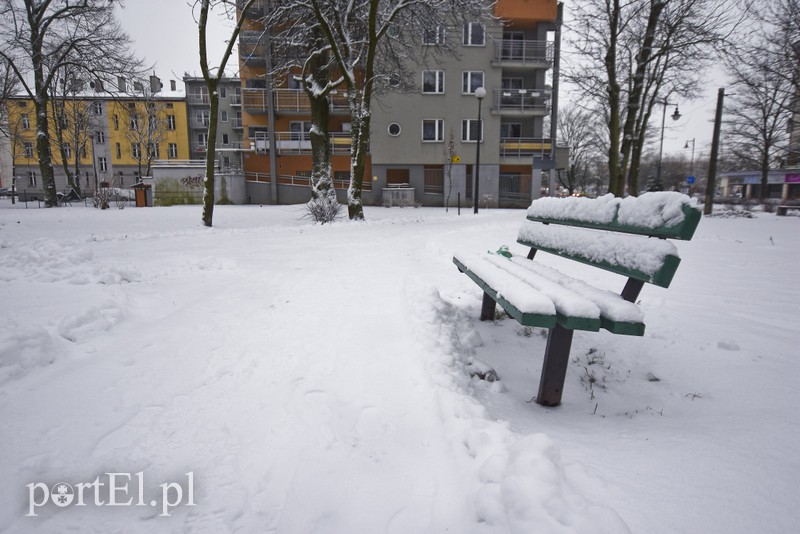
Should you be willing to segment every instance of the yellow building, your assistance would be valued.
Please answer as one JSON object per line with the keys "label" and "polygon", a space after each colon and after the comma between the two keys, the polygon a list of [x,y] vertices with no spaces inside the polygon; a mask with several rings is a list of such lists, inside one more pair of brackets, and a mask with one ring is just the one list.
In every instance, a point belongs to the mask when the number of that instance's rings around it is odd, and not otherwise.
{"label": "yellow building", "polygon": [[[115,94],[97,92],[51,101],[49,115],[52,159],[57,191],[64,192],[69,189],[65,161],[79,188],[84,195],[93,193],[98,186],[129,187],[149,173],[150,167],[156,160],[189,160],[189,142],[185,94],[174,89],[174,83],[170,90],[153,94]],[[36,122],[33,102],[28,97],[13,97],[9,103],[8,113],[11,138],[8,144],[18,193],[26,198],[43,198],[43,188],[36,149]],[[143,88],[136,83],[135,90]]]}

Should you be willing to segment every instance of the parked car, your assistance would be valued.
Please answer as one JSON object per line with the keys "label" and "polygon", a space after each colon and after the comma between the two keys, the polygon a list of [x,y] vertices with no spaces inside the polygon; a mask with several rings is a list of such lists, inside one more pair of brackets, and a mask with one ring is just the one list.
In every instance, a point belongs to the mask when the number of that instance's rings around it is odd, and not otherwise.
{"label": "parked car", "polygon": [[[11,197],[12,195],[12,190],[9,188],[0,188],[0,197]],[[13,196],[19,196],[19,194],[17,191],[13,191]]]}

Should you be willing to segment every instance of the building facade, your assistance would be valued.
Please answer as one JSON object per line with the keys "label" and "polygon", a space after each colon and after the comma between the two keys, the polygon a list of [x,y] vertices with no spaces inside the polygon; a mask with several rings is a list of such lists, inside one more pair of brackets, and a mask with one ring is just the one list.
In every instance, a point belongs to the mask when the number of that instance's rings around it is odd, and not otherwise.
{"label": "building facade", "polygon": [[[178,90],[175,83],[171,81],[169,90],[164,90],[157,78],[153,77],[149,88],[139,83],[130,84],[121,78],[114,92],[103,91],[102,84],[94,84],[93,90],[83,91],[51,101],[50,118],[51,153],[57,192],[67,192],[69,188],[65,163],[74,177],[77,185],[83,195],[90,195],[99,187],[129,187],[149,173],[152,163],[160,159],[189,160],[189,148],[186,104],[183,92]],[[27,97],[12,97],[9,102],[8,114],[11,137],[8,143],[16,182],[16,188],[22,198],[43,199],[43,187],[35,148],[36,128],[33,102]]]}
{"label": "building facade", "polygon": [[[397,188],[410,191],[415,204],[441,206],[447,197],[452,206],[460,195],[463,203],[472,203],[472,181],[480,149],[479,202],[487,206],[527,206],[538,193],[542,169],[553,167],[553,143],[548,132],[544,132],[544,118],[551,114],[552,90],[546,77],[554,62],[554,44],[547,34],[555,29],[557,6],[556,0],[500,0],[494,3],[496,19],[468,21],[461,27],[447,27],[431,20],[431,27],[418,36],[419,47],[432,47],[446,40],[454,55],[437,54],[435,61],[409,67],[416,77],[411,91],[382,93],[373,103],[369,154],[363,187],[364,204],[383,204],[384,191]],[[305,94],[291,75],[277,81],[268,77],[272,63],[260,18],[264,16],[265,2],[255,2],[250,9],[239,13],[245,20],[239,43],[244,143],[243,163],[250,202],[289,204],[309,201],[311,168],[310,107]],[[329,122],[334,184],[342,202],[349,182],[351,140],[349,110],[343,93],[330,94],[331,112]],[[486,91],[478,121],[479,104],[475,91],[482,86]]]}
{"label": "building facade", "polygon": [[[239,78],[222,78],[218,86],[219,102],[219,113],[217,128],[216,150],[219,170],[224,173],[242,173],[243,129],[241,102],[241,82]],[[190,160],[205,160],[208,143],[208,133],[210,106],[209,94],[203,78],[185,76],[183,80],[186,93],[186,105],[189,133]]]}

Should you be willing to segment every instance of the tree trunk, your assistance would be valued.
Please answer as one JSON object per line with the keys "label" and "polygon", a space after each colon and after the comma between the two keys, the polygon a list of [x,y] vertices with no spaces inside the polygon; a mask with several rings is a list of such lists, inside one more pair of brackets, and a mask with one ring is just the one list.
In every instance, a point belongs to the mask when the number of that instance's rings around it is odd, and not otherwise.
{"label": "tree trunk", "polygon": [[619,0],[614,0],[609,15],[610,30],[609,35],[609,44],[605,62],[608,80],[609,126],[608,168],[609,174],[609,192],[618,197],[624,195],[624,184],[622,180],[620,168],[620,88],[617,78],[617,65],[616,61],[617,45],[620,10]]}
{"label": "tree trunk", "polygon": [[215,150],[217,127],[219,100],[219,96],[217,92],[217,81],[213,80],[209,85],[210,114],[207,144],[206,151],[206,176],[204,182],[203,205],[203,224],[208,227],[212,227],[215,198]]}
{"label": "tree trunk", "polygon": [[369,104],[364,102],[364,95],[360,100],[352,88],[350,94],[352,122],[352,134],[351,179],[348,191],[348,215],[350,220],[364,220],[362,196],[362,190],[368,145],[368,136],[370,120]]}

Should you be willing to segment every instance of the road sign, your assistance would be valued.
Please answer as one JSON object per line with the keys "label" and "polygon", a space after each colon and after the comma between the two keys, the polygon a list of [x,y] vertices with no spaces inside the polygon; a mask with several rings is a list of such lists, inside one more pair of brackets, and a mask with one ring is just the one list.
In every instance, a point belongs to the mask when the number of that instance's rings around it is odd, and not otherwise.
{"label": "road sign", "polygon": [[688,176],[687,181],[688,184],[694,184],[696,180],[695,177],[696,176]]}

